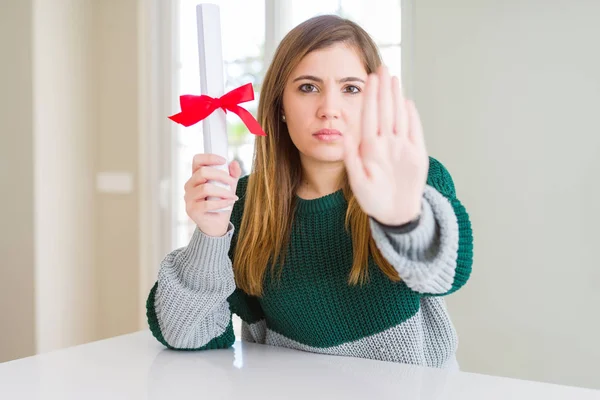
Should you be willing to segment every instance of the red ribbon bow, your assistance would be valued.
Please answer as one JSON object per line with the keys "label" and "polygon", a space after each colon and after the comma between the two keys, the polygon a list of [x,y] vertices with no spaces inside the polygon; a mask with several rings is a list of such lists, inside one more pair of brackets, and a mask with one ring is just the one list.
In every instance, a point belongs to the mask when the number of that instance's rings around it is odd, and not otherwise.
{"label": "red ribbon bow", "polygon": [[215,98],[205,95],[198,96],[194,95],[184,95],[180,96],[180,102],[181,112],[168,118],[187,127],[195,124],[212,114],[216,109],[221,108],[226,113],[228,110],[238,115],[250,132],[258,136],[266,136],[260,125],[250,112],[249,112],[237,104],[249,101],[254,100],[254,93],[251,82],[229,92],[219,98]]}

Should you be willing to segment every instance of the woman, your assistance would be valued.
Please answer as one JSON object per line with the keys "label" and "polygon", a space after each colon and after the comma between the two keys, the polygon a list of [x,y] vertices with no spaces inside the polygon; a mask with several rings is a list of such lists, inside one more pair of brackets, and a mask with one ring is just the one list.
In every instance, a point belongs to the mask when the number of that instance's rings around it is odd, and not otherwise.
{"label": "woman", "polygon": [[[212,167],[227,161],[213,154],[200,154],[194,157],[192,176],[185,186],[186,211],[198,227],[187,247],[170,252],[161,265],[158,280],[147,301],[149,325],[156,338],[168,348],[198,350],[230,347],[234,341],[231,312],[241,316],[243,340],[319,353],[360,357],[444,368],[458,368],[456,360],[457,337],[441,296],[457,291],[469,278],[472,262],[472,235],[468,215],[456,197],[452,178],[440,163],[427,155],[420,120],[413,102],[403,99],[398,79],[390,77],[370,36],[355,23],[335,16],[321,16],[310,19],[293,29],[282,41],[265,76],[257,115],[267,137],[256,137],[253,173],[240,179],[239,165],[232,161],[228,173]],[[208,183],[209,180],[221,181],[235,188],[235,193]],[[233,212],[212,212],[234,203]],[[207,201],[208,196],[222,199]]]}

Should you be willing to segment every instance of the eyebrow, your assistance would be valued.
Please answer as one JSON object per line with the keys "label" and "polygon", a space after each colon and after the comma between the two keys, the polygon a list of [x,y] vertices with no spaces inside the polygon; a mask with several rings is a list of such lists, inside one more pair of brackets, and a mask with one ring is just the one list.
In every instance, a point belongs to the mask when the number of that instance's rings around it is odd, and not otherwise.
{"label": "eyebrow", "polygon": [[[301,75],[293,80],[293,82],[295,82],[301,80],[309,80],[314,81],[319,83],[323,83],[322,79],[315,76],[309,75]],[[337,81],[338,83],[355,82],[360,82],[364,83],[366,82],[362,79],[357,77],[347,77],[340,79]]]}

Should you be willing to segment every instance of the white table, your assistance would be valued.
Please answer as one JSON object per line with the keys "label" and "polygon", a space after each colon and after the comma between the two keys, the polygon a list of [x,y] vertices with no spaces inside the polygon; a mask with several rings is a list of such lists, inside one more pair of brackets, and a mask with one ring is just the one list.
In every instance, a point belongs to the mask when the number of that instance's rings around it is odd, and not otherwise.
{"label": "white table", "polygon": [[0,364],[0,399],[237,399],[381,399],[385,398],[438,400],[523,399],[600,399],[600,391],[495,377],[463,372],[445,372],[440,370],[378,361],[312,354],[298,351],[253,344],[237,342],[233,349],[196,352],[167,351],[147,332],[143,331],[106,340]]}

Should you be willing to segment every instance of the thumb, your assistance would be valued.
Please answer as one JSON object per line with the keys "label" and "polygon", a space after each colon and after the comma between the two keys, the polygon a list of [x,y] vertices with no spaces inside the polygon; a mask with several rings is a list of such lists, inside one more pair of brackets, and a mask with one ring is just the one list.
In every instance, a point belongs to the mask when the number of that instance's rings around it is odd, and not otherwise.
{"label": "thumb", "polygon": [[358,143],[357,145],[355,138],[350,135],[343,136],[344,144],[344,162],[350,184],[353,188],[358,182],[364,182],[366,178],[366,175],[364,171],[364,166],[359,153]]}
{"label": "thumb", "polygon": [[238,180],[241,176],[242,172],[241,168],[238,162],[234,160],[229,165],[229,173],[231,177],[235,179],[235,185],[231,188],[233,193],[236,193]]}
{"label": "thumb", "polygon": [[236,180],[239,179],[242,173],[242,171],[238,161],[235,160],[231,162],[229,166],[229,170],[230,176],[236,179]]}

